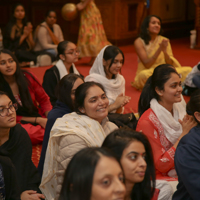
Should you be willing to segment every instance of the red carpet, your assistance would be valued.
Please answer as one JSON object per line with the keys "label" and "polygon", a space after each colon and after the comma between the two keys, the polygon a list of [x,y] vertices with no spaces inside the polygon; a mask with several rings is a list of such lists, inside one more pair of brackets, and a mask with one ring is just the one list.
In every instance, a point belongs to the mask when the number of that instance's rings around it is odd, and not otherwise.
{"label": "red carpet", "polygon": [[[137,68],[137,56],[134,49],[133,45],[128,45],[130,46],[123,46],[119,48],[124,52],[125,58],[125,63],[122,69],[122,74],[124,77],[126,81],[126,95],[130,96],[131,100],[129,104],[127,104],[125,108],[125,112],[137,112],[137,106],[139,98],[141,92],[138,91],[130,85],[130,82],[134,80],[135,75]],[[171,40],[171,45],[173,50],[174,56],[181,64],[183,66],[190,66],[192,67],[197,64],[200,60],[200,50],[194,49],[190,49],[189,46],[189,38],[180,38],[182,39]],[[80,73],[86,76],[88,75],[90,67],[84,64],[89,62],[90,58],[83,58],[76,63],[75,64]],[[27,69],[29,70],[35,74],[41,83],[42,83],[44,73],[46,69],[50,67],[50,66],[46,67],[31,68]],[[38,165],[39,156],[40,154],[41,148],[37,147],[33,147],[33,160],[36,166]],[[185,97],[185,100],[188,101],[189,97]]]}

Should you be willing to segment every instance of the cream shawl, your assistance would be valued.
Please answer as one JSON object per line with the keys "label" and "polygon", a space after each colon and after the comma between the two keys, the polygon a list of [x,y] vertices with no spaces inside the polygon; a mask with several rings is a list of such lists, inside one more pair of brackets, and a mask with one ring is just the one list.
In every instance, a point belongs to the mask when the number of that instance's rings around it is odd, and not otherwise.
{"label": "cream shawl", "polygon": [[[106,135],[105,131],[110,133],[110,132],[117,128],[113,123],[109,122],[107,118],[102,121],[102,125],[97,121],[92,119],[85,115],[79,115],[74,112],[73,113],[67,114],[62,117],[57,119],[54,125],[51,130],[50,137],[47,149],[45,161],[44,165],[44,169],[41,183],[40,188],[43,193],[46,197],[49,200],[55,199],[56,195],[57,179],[58,163],[56,158],[59,154],[59,148],[61,136],[62,137],[69,135],[75,135],[82,139],[86,143],[88,147],[92,147],[101,146],[103,141],[107,134]],[[72,143],[76,141],[70,141]]]}

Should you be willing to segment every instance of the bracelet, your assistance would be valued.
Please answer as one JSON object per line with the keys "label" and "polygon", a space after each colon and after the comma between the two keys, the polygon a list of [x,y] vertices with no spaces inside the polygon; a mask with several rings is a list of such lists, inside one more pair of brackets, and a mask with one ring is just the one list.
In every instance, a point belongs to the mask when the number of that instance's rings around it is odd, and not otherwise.
{"label": "bracelet", "polygon": [[180,141],[179,137],[177,140],[180,142]]}
{"label": "bracelet", "polygon": [[37,116],[35,119],[35,123],[36,125]]}

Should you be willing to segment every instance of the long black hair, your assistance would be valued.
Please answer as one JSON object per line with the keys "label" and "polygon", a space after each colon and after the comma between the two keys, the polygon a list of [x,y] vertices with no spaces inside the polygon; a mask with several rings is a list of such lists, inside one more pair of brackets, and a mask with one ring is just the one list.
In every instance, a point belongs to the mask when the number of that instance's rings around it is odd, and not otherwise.
{"label": "long black hair", "polygon": [[131,142],[135,141],[139,141],[140,142],[144,145],[146,153],[146,159],[147,167],[144,179],[141,183],[136,183],[133,188],[131,194],[131,199],[134,200],[141,200],[145,199],[146,200],[150,200],[152,197],[154,193],[155,187],[155,170],[153,156],[152,149],[150,144],[147,138],[143,133],[135,131],[131,129],[125,128],[121,128],[119,129],[114,131],[107,136],[104,141],[102,145],[102,147],[107,148],[113,152],[117,158],[119,162],[120,162],[124,149],[125,149],[129,146]]}
{"label": "long black hair", "polygon": [[117,160],[112,153],[108,150],[101,148],[97,147],[93,147],[91,148],[86,148],[81,150],[77,153],[74,156],[70,162],[66,170],[62,187],[60,194],[59,200],[87,200],[91,199],[92,188],[94,172],[97,165],[102,155],[103,156],[104,156],[114,159],[118,162]]}
{"label": "long black hair", "polygon": [[[160,20],[160,24],[161,26],[162,22],[161,18],[155,15],[148,15],[144,20],[142,23],[140,30],[140,32],[139,36],[144,40],[145,44],[149,44],[149,42],[151,39],[150,35],[148,30],[150,21],[152,17],[154,17]],[[162,28],[161,27],[159,34],[158,34],[159,36],[162,32]]]}
{"label": "long black hair", "polygon": [[72,73],[71,73],[67,75],[62,78],[59,83],[57,87],[57,92],[56,90],[58,100],[64,103],[72,110],[74,110],[74,102],[72,102],[71,96],[71,92],[75,82],[79,77],[84,82],[83,78],[79,75]]}
{"label": "long black hair", "polygon": [[[14,74],[15,80],[17,84],[19,91],[21,101],[23,106],[27,111],[27,112],[31,114],[39,112],[33,103],[29,90],[29,87],[31,87],[31,85],[29,81],[24,74],[24,72],[28,74],[34,78],[30,73],[25,70],[21,70],[19,63],[17,59],[14,54],[11,51],[4,49],[0,51],[0,55],[3,53],[11,56],[16,64],[16,71]],[[16,101],[8,84],[4,78],[3,74],[0,71],[0,89],[8,94],[13,103],[16,102]],[[19,109],[17,110],[20,111],[21,106],[18,104]],[[32,88],[33,90],[35,89],[33,88]]]}
{"label": "long black hair", "polygon": [[161,64],[155,68],[153,73],[152,76],[150,76],[146,82],[139,99],[138,108],[139,116],[141,116],[146,110],[150,108],[150,101],[154,98],[157,100],[159,100],[159,96],[156,91],[156,88],[160,90],[164,90],[164,86],[166,82],[170,79],[171,75],[171,73],[174,73],[178,75],[179,77],[179,75],[173,66],[169,64]]}
{"label": "long black hair", "polygon": [[194,114],[196,112],[200,112],[200,89],[199,89],[194,92],[192,94],[188,103],[187,102],[186,110],[187,114],[193,116],[198,124],[200,124],[200,123],[196,118]]}

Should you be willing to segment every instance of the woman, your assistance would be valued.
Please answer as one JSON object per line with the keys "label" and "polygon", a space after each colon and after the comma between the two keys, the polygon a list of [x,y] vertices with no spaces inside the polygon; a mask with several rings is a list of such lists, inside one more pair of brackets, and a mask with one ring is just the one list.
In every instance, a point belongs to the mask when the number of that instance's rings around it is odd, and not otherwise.
{"label": "woman", "polygon": [[19,62],[25,62],[24,65],[28,64],[30,64],[26,62],[34,61],[36,65],[36,62],[37,54],[32,51],[31,51],[35,45],[32,34],[32,24],[26,19],[24,6],[20,3],[17,3],[13,8],[12,15],[10,20],[6,28],[5,35],[4,33],[3,40],[4,48],[11,50],[9,51],[15,52],[15,54]]}
{"label": "woman", "polygon": [[[0,91],[0,142],[1,140],[0,147],[0,155],[5,157],[7,160],[12,162],[14,169],[16,177],[16,184],[18,185],[13,185],[13,188],[18,187],[17,193],[20,197],[19,199],[23,200],[32,199],[37,199],[37,200],[45,198],[40,192],[38,187],[40,182],[40,178],[36,168],[32,162],[31,158],[32,154],[32,147],[30,139],[26,131],[22,128],[20,124],[16,124],[16,115],[17,103],[13,104],[11,100],[5,93]],[[11,176],[11,174],[4,174],[4,177]],[[11,185],[5,185],[5,189],[9,188]],[[4,173],[11,173],[7,171],[9,170],[5,170]],[[14,178],[12,184],[13,184],[15,179]],[[7,180],[5,180],[5,184],[6,184]]]}
{"label": "woman", "polygon": [[51,129],[55,122],[57,118],[61,118],[64,115],[70,113],[74,111],[74,107],[75,93],[77,87],[83,83],[83,79],[78,75],[72,73],[67,75],[62,78],[58,85],[58,89],[57,93],[58,99],[53,109],[49,112],[48,117],[47,124],[45,128],[45,132],[42,146],[42,150],[38,167],[40,173],[42,176],[44,161],[47,147],[49,139],[49,137]]}
{"label": "woman", "polygon": [[113,155],[108,151],[102,148],[96,148],[86,148],[80,151],[74,156],[70,162],[65,174],[61,192],[60,195],[59,200],[74,200],[72,199],[81,200],[88,200],[93,199],[97,200],[124,199],[125,195],[124,179],[123,174],[121,167],[119,163]]}
{"label": "woman", "polygon": [[48,10],[45,16],[45,21],[39,25],[36,29],[35,34],[35,43],[34,51],[39,51],[43,50],[51,55],[52,60],[53,62],[56,58],[57,53],[56,49],[59,43],[60,42],[64,40],[62,31],[59,25],[57,24],[56,23],[57,18],[56,13],[54,10]]}
{"label": "woman", "polygon": [[187,105],[187,111],[188,115],[193,116],[197,122],[197,126],[193,127],[189,132],[188,134],[183,137],[180,141],[176,150],[174,162],[175,162],[175,167],[178,175],[178,179],[179,183],[178,182],[177,190],[173,196],[173,200],[179,200],[183,199],[188,200],[195,200],[199,199],[200,192],[199,181],[199,174],[200,174],[199,170],[200,156],[199,158],[200,153],[199,149],[200,141],[200,135],[199,137],[200,129],[200,90],[198,90],[194,93],[193,93]]}
{"label": "woman", "polygon": [[43,141],[44,131],[45,126],[47,121],[46,117],[48,113],[52,108],[49,98],[45,92],[42,87],[34,76],[28,72],[20,69],[19,64],[15,56],[8,50],[2,50],[0,53],[0,89],[8,94],[10,99],[14,102],[17,102],[19,108],[17,112],[17,122],[21,124],[23,128],[25,128],[29,135],[33,144],[41,143]]}
{"label": "woman", "polygon": [[112,151],[120,162],[122,166],[125,176],[126,195],[125,200],[129,199],[133,200],[150,200],[154,193],[155,183],[155,170],[153,160],[153,156],[150,144],[146,136],[141,133],[128,129],[121,128],[115,131],[114,131],[106,137],[102,145],[102,147],[106,148]]}
{"label": "woman", "polygon": [[181,74],[181,80],[184,81],[187,75],[192,69],[191,67],[181,67],[180,63],[173,57],[173,55],[170,43],[168,39],[160,35],[161,33],[161,20],[158,16],[152,15],[148,15],[144,20],[142,24],[140,33],[140,37],[137,38],[134,43],[134,47],[138,56],[138,68],[136,74],[136,76],[134,82],[132,82],[132,86],[140,90],[144,87],[146,80],[152,75],[153,71],[158,65],[166,63],[171,65],[175,67],[178,73]]}
{"label": "woman", "polygon": [[80,75],[74,64],[74,62],[78,61],[78,57],[80,53],[75,44],[69,41],[63,41],[59,43],[57,48],[59,61],[51,68],[46,71],[44,75],[43,82],[43,87],[50,98],[50,100],[53,106],[55,105],[57,98],[55,94],[55,90],[57,85],[62,78],[63,77],[68,74],[73,73]]}
{"label": "woman", "polygon": [[177,178],[176,172],[174,168],[174,157],[175,151],[180,139],[189,132],[190,129],[196,124],[194,120],[190,117],[185,117],[186,113],[185,102],[181,94],[182,90],[181,81],[180,76],[175,69],[175,68],[168,64],[164,64],[155,68],[152,76],[148,80],[140,96],[138,110],[139,110],[140,118],[138,122],[136,130],[141,131],[147,136],[151,144],[153,152],[156,171],[156,179],[160,180],[166,180],[171,181],[171,184],[177,185],[176,176]]}
{"label": "woman", "polygon": [[[93,82],[87,82],[82,84],[76,89],[75,96],[75,112],[65,115],[61,118],[57,119],[52,128],[46,154],[43,173],[42,180],[40,187],[42,191],[48,199],[53,199],[59,196],[61,187],[63,180],[64,172],[69,162],[76,152],[86,147],[94,147],[98,146],[100,147],[106,135],[115,129],[117,129],[116,125],[108,121],[107,117],[108,111],[108,103],[109,103],[104,90],[100,84]],[[56,189],[52,191],[52,187]]]}
{"label": "woman", "polygon": [[81,52],[80,57],[91,57],[91,59],[88,65],[92,65],[94,61],[95,58],[102,48],[107,45],[110,44],[107,40],[106,34],[105,33],[101,16],[99,9],[95,6],[94,0],[81,0],[81,2],[77,4],[77,9],[82,12],[81,13],[81,20],[80,24],[78,40],[78,44],[77,45]]}
{"label": "woman", "polygon": [[109,100],[109,112],[116,112],[120,113],[124,111],[122,109],[124,105],[125,105],[129,102],[130,98],[130,97],[124,95],[125,93],[125,81],[124,77],[120,74],[119,74],[124,63],[124,55],[123,53],[118,47],[114,46],[106,46],[101,50],[96,59],[89,73],[91,73],[85,79],[86,83],[88,81],[94,81],[100,83],[104,86],[107,96]]}

